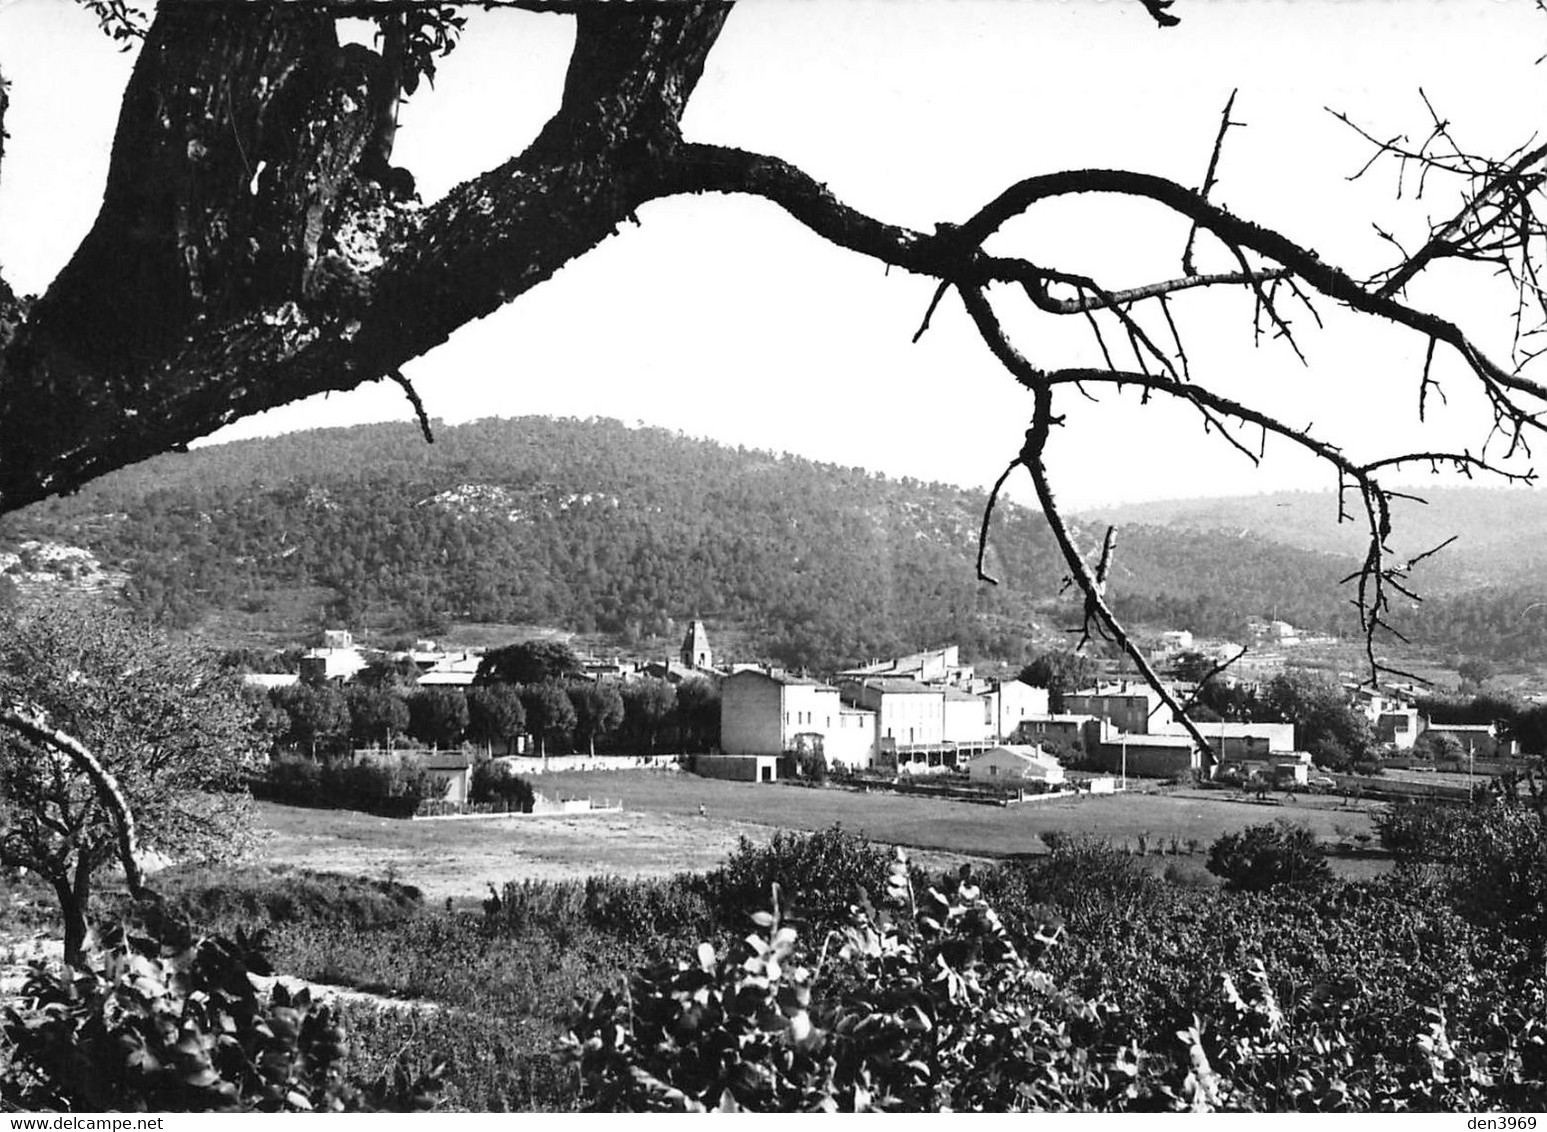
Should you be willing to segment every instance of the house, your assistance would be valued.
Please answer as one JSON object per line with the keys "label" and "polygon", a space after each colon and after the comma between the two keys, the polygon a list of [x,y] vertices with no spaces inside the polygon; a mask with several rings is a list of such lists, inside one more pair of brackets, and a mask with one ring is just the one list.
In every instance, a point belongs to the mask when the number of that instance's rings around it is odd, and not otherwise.
{"label": "house", "polygon": [[1191,737],[1184,734],[1139,734],[1112,733],[1098,744],[1095,753],[1104,768],[1125,777],[1134,776],[1170,778],[1191,771],[1197,772],[1204,769],[1202,757]]}
{"label": "house", "polygon": [[967,765],[969,781],[1017,785],[1029,782],[1038,782],[1051,785],[1065,781],[1064,771],[1058,761],[1035,746],[1002,745],[992,748],[974,757]]}
{"label": "house", "polygon": [[1402,708],[1388,707],[1374,715],[1373,725],[1376,738],[1379,743],[1401,750],[1411,750],[1423,729],[1423,722],[1416,708]]}
{"label": "house", "polygon": [[[1295,731],[1293,723],[1271,723],[1216,721],[1199,723],[1198,728],[1222,759],[1263,758],[1273,754],[1287,754],[1295,751]],[[1171,734],[1187,734],[1181,723],[1175,723],[1165,731]]]}
{"label": "house", "polygon": [[1517,741],[1499,737],[1495,724],[1437,724],[1431,722],[1422,732],[1427,735],[1447,736],[1454,739],[1468,756],[1475,758],[1488,759],[1518,755],[1519,751]]}
{"label": "house", "polygon": [[947,686],[942,689],[943,737],[946,742],[973,744],[985,743],[994,737],[991,732],[985,701],[979,696],[955,687]]}
{"label": "house", "polygon": [[721,752],[728,756],[778,756],[799,750],[820,749],[830,766],[838,761],[851,768],[869,767],[875,754],[875,712],[843,703],[837,688],[806,677],[800,677],[776,670],[743,669],[724,679],[721,685]]}
{"label": "house", "polygon": [[1042,713],[1029,715],[1019,721],[1008,737],[1012,744],[1041,744],[1045,741],[1056,750],[1094,752],[1105,736],[1113,731],[1107,721],[1088,715]]}
{"label": "house", "polygon": [[844,681],[877,678],[907,678],[926,684],[946,684],[964,687],[972,682],[973,667],[959,663],[959,646],[952,645],[940,649],[917,653],[889,660],[874,661],[869,664],[837,673],[835,678],[841,685]]}
{"label": "house", "polygon": [[877,714],[876,737],[878,743],[890,739],[896,748],[943,744],[945,740],[945,689],[924,684],[912,679],[889,677],[845,678],[840,685],[843,699],[853,706],[870,710]]}
{"label": "house", "polygon": [[327,631],[324,640],[345,643],[310,649],[301,658],[298,664],[301,682],[312,684],[319,684],[331,681],[349,681],[368,665],[360,650],[353,645],[349,634],[344,631]]}
{"label": "house", "polygon": [[1064,694],[1065,713],[1095,716],[1107,720],[1117,729],[1130,735],[1142,735],[1171,732],[1175,720],[1156,691],[1147,684],[1124,681],[1075,693]]}
{"label": "house", "polygon": [[426,669],[422,670],[418,678],[418,685],[422,687],[472,687],[483,657],[470,651],[458,654],[442,654]]}
{"label": "house", "polygon": [[472,758],[466,754],[459,752],[432,753],[418,755],[420,763],[434,776],[446,780],[448,785],[444,801],[464,806],[470,799],[471,792]]}
{"label": "house", "polygon": [[983,701],[989,737],[996,742],[1008,741],[1022,721],[1032,717],[1047,716],[1049,708],[1049,691],[1045,688],[1038,688],[1017,680],[994,682],[978,697]]}

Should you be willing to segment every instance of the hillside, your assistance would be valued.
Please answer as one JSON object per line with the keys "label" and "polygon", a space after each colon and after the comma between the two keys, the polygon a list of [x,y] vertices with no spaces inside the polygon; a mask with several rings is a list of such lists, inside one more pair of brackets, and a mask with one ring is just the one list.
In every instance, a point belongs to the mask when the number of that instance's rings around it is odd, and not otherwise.
{"label": "hillside", "polygon": [[[753,654],[818,668],[955,640],[972,656],[1017,662],[1072,623],[1074,606],[1060,590],[1064,572],[1037,513],[1009,505],[997,512],[989,566],[1002,585],[976,583],[973,567],[983,494],[949,485],[904,480],[607,421],[522,418],[440,428],[431,447],[407,424],[290,434],[162,457],[104,479],[71,499],[49,501],[0,522],[0,552],[16,552],[25,539],[85,548],[109,571],[127,575],[125,598],[143,614],[173,626],[233,637],[295,638],[328,622],[386,634],[443,633],[450,621],[546,624],[608,636],[623,645],[672,634],[686,617],[729,629]],[[1346,595],[1335,584],[1353,565],[1348,557],[1281,545],[1258,535],[1125,526],[1110,591],[1121,610],[1140,620],[1233,636],[1247,615],[1276,615],[1312,629],[1349,629]],[[1103,526],[1077,524],[1080,543],[1094,551]]]}
{"label": "hillside", "polygon": [[[1411,557],[1454,537],[1457,542],[1419,567],[1415,576],[1423,592],[1439,595],[1495,585],[1529,583],[1547,567],[1547,494],[1530,488],[1403,487],[1425,501],[1398,500],[1393,504],[1393,551]],[[1358,523],[1339,523],[1337,494],[1330,492],[1282,492],[1243,496],[1154,502],[1099,509],[1080,515],[1085,521],[1152,525],[1177,531],[1238,534],[1247,533],[1300,549],[1349,556],[1363,555],[1365,531]]]}
{"label": "hillside", "polygon": [[[1528,488],[1417,488],[1404,488],[1422,496],[1424,503],[1401,499],[1394,504],[1392,548],[1397,555],[1415,555],[1455,537],[1455,542],[1414,569],[1414,588],[1424,599],[1421,605],[1403,601],[1394,622],[1414,642],[1445,653],[1487,656],[1505,662],[1543,662],[1547,655],[1547,494]],[[1364,537],[1358,524],[1337,524],[1337,499],[1333,492],[1281,492],[1261,495],[1157,502],[1102,509],[1081,515],[1085,522],[1147,523],[1183,539],[1267,539],[1300,550],[1352,556],[1361,552]]]}

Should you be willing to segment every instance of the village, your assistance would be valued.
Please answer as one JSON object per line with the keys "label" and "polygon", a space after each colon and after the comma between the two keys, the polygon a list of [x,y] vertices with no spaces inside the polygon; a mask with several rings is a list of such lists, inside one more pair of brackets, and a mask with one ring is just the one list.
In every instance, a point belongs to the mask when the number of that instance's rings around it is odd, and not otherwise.
{"label": "village", "polygon": [[[979,676],[954,645],[871,662],[819,677],[760,663],[718,662],[703,620],[693,620],[676,656],[652,660],[579,656],[571,681],[625,687],[642,680],[712,688],[718,703],[718,731],[706,750],[667,752],[551,753],[528,733],[511,737],[499,756],[516,773],[682,766],[702,777],[754,783],[863,776],[873,780],[958,782],[1016,797],[1120,792],[1135,780],[1287,791],[1365,790],[1358,778],[1321,767],[1296,739],[1296,723],[1214,719],[1197,724],[1208,745],[1202,748],[1168,703],[1191,704],[1197,686],[1178,680],[1166,684],[1167,697],[1141,679],[1117,675],[1059,692],[1015,678]],[[1496,773],[1520,752],[1494,723],[1431,723],[1415,706],[1418,690],[1410,686],[1372,688],[1351,682],[1345,687],[1348,709],[1363,716],[1385,756],[1397,766],[1425,765],[1409,758],[1424,734],[1465,752],[1467,772]],[[247,684],[269,690],[291,686],[348,687],[368,668],[371,651],[357,645],[348,631],[332,630],[301,656],[296,674],[248,673]],[[446,651],[419,640],[414,649],[388,654],[389,661],[412,673],[415,690],[471,691],[478,685],[486,654],[476,649]],[[410,756],[445,781],[445,794],[434,813],[472,809],[472,771],[497,750],[466,742],[396,747],[396,757]],[[1194,648],[1192,633],[1172,629],[1155,638],[1155,659],[1162,661]],[[1376,793],[1445,795],[1446,789],[1387,782]],[[1291,626],[1269,621],[1262,630],[1286,645],[1296,644]],[[352,750],[355,760],[381,758],[384,752],[375,744]]]}

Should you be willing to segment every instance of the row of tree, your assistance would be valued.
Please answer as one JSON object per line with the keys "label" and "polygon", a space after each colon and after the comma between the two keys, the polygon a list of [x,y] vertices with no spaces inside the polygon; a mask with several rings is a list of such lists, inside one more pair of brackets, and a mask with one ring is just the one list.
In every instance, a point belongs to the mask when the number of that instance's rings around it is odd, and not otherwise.
{"label": "row of tree", "polygon": [[709,750],[719,739],[719,691],[710,680],[690,680],[677,684],[654,678],[617,682],[551,678],[524,684],[495,681],[465,689],[439,686],[416,688],[393,682],[357,683],[346,687],[300,683],[268,692],[264,722],[276,746],[318,758],[340,754],[352,747],[390,748],[405,740],[446,749],[469,743],[495,750],[514,752],[522,735],[532,738],[539,753],[629,751],[652,753],[663,746],[680,751]]}

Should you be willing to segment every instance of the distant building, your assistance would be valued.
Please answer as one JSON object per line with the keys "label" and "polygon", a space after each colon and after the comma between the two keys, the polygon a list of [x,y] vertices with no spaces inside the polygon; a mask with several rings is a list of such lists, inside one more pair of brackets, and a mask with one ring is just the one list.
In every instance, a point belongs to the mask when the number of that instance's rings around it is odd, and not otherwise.
{"label": "distant building", "polygon": [[1417,708],[1398,708],[1388,707],[1374,715],[1373,724],[1376,738],[1379,743],[1401,750],[1411,750],[1424,727]]}
{"label": "distant building", "polygon": [[1063,768],[1056,759],[1034,746],[1003,745],[991,748],[971,759],[967,766],[969,780],[976,782],[1014,784],[1029,782],[1039,782],[1052,785],[1064,782],[1065,776]]}
{"label": "distant building", "polygon": [[842,703],[838,689],[815,680],[775,671],[744,669],[724,679],[721,685],[721,751],[726,755],[779,756],[789,752],[819,749],[830,765],[840,762],[851,768],[869,767],[873,759],[876,735],[874,712]]}
{"label": "distant building", "polygon": [[1067,693],[1063,696],[1065,713],[1095,716],[1108,720],[1114,727],[1131,735],[1163,734],[1172,731],[1174,720],[1171,712],[1154,689],[1145,684],[1125,681],[1075,693]]}
{"label": "distant building", "polygon": [[[1224,760],[1292,753],[1296,750],[1294,725],[1289,723],[1269,723],[1215,721],[1197,723],[1198,729]],[[1167,730],[1173,734],[1187,734],[1179,722]]]}
{"label": "distant building", "polygon": [[422,687],[469,687],[473,684],[482,660],[481,654],[469,653],[445,654],[438,657],[429,668],[422,671],[418,678],[418,685]]}
{"label": "distant building", "polygon": [[1095,753],[1104,769],[1129,776],[1154,777],[1173,777],[1188,771],[1201,771],[1203,767],[1202,757],[1192,739],[1186,735],[1162,734],[1119,734],[1110,736],[1100,743]]}
{"label": "distant building", "polygon": [[944,742],[976,744],[988,742],[996,737],[992,735],[985,702],[981,697],[955,687],[942,688],[942,731]]}
{"label": "distant building", "polygon": [[970,685],[973,678],[973,667],[960,663],[959,646],[951,645],[940,649],[927,651],[887,660],[881,660],[837,673],[834,678],[841,683],[848,680],[858,681],[874,678],[905,678],[932,685],[947,684],[962,687]]}
{"label": "distant building", "polygon": [[1048,715],[1049,693],[1047,689],[1034,687],[1017,680],[993,682],[987,691],[981,693],[990,738],[997,742],[1009,741],[1021,722],[1031,717]]}
{"label": "distant building", "polygon": [[713,657],[706,629],[702,621],[695,619],[691,624],[684,639],[680,655],[681,664],[691,668],[713,669]]}
{"label": "distant building", "polygon": [[301,682],[319,684],[334,681],[349,681],[368,665],[360,650],[353,645],[351,634],[342,630],[331,630],[324,633],[325,641],[335,643],[308,650],[301,658],[298,665]]}
{"label": "distant building", "polygon": [[945,689],[924,684],[912,679],[881,677],[880,678],[844,679],[840,685],[844,699],[852,705],[874,711],[877,716],[877,743],[890,740],[896,748],[924,745],[938,745],[946,742]]}
{"label": "distant building", "polygon": [[1499,738],[1495,724],[1437,724],[1431,722],[1422,733],[1452,737],[1467,755],[1481,759],[1518,755],[1518,741]]}
{"label": "distant building", "polygon": [[268,690],[295,685],[300,681],[300,675],[292,673],[247,673],[242,676],[242,681],[244,685]]}

